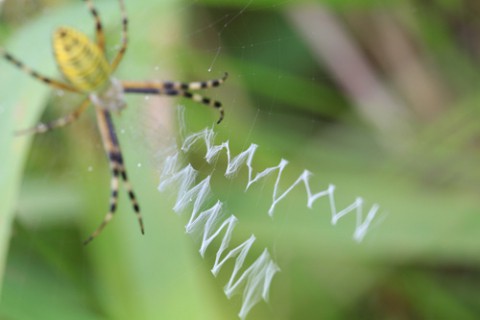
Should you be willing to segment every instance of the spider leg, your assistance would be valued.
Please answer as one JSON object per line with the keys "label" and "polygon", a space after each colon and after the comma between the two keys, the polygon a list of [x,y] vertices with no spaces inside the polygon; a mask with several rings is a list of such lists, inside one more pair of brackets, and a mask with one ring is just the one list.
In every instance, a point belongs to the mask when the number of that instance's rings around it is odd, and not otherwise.
{"label": "spider leg", "polygon": [[123,164],[123,161],[121,153],[119,153],[120,158],[120,162],[119,164],[120,168],[120,172],[124,185],[137,218],[140,228],[142,234],[144,234],[144,226],[142,217],[138,203],[135,194],[131,185],[128,179],[127,174],[125,168]]}
{"label": "spider leg", "polygon": [[127,49],[128,45],[128,17],[126,11],[124,0],[119,0],[119,3],[122,16],[122,33],[121,46],[119,50],[114,58],[112,63],[111,64],[111,69],[113,73],[117,68],[123,57]]}
{"label": "spider leg", "polygon": [[171,90],[192,91],[217,87],[221,85],[225,82],[228,77],[228,73],[225,73],[223,77],[216,79],[209,80],[203,81],[187,82],[165,81],[148,81],[144,82],[126,81],[122,82],[124,86],[130,90],[139,89],[139,90],[144,89],[161,90],[159,91]]}
{"label": "spider leg", "polygon": [[24,64],[19,60],[9,53],[2,48],[0,48],[0,55],[8,61],[27,74],[40,81],[54,88],[74,92],[79,92],[77,89],[70,85],[47,77],[40,74],[34,70]]}
{"label": "spider leg", "polygon": [[40,123],[34,127],[16,131],[14,135],[20,135],[33,133],[35,134],[44,133],[57,128],[65,126],[77,120],[84,111],[86,110],[90,103],[90,99],[87,99],[82,102],[80,106],[76,108],[73,112],[55,120],[45,123]]}
{"label": "spider leg", "polygon": [[101,135],[105,150],[108,156],[112,172],[111,183],[111,195],[109,211],[108,211],[99,227],[90,235],[84,243],[87,244],[100,234],[105,227],[113,217],[116,211],[118,200],[118,194],[119,176],[121,176],[138,220],[142,234],[144,234],[144,228],[143,221],[138,203],[132,188],[128,180],[126,170],[123,162],[123,158],[111,117],[110,112],[100,107],[96,107],[97,120]]}
{"label": "spider leg", "polygon": [[203,96],[199,94],[193,93],[187,90],[197,90],[207,88],[216,87],[222,84],[226,79],[228,75],[226,72],[223,78],[205,81],[187,83],[177,82],[144,82],[122,81],[122,85],[125,93],[130,93],[151,94],[173,96],[181,96],[211,107],[218,110],[220,114],[217,124],[218,124],[224,119],[224,111],[221,102]]}
{"label": "spider leg", "polygon": [[217,124],[221,123],[224,117],[224,110],[222,106],[221,102],[203,96],[199,94],[193,93],[188,91],[176,90],[163,90],[152,88],[130,88],[124,86],[124,92],[129,93],[134,93],[153,94],[171,96],[181,96],[190,99],[194,101],[208,106],[218,110],[220,115],[218,121],[217,119]]}
{"label": "spider leg", "polygon": [[110,221],[113,217],[116,211],[118,200],[119,176],[118,178],[119,171],[111,164],[112,169],[111,186],[111,193],[109,210],[108,212],[99,226],[83,243],[85,245],[89,243],[100,234],[105,227]]}
{"label": "spider leg", "polygon": [[101,52],[105,52],[105,35],[104,35],[102,23],[98,13],[92,1],[90,0],[84,0],[89,10],[95,21],[96,40],[98,47],[103,51]]}
{"label": "spider leg", "polygon": [[204,97],[201,95],[187,91],[183,91],[169,90],[171,91],[167,91],[167,95],[174,96],[175,96],[179,95],[190,99],[194,101],[211,107],[219,111],[219,119],[217,120],[217,124],[221,123],[224,117],[224,110],[222,106],[221,102],[217,101],[218,100],[213,100],[207,97]]}

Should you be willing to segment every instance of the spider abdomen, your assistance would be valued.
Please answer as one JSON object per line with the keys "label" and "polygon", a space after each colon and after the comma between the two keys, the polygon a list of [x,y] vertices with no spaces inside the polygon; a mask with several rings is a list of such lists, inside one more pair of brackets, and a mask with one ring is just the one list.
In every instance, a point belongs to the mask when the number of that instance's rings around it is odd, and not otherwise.
{"label": "spider abdomen", "polygon": [[55,31],[53,39],[53,48],[58,66],[65,78],[77,89],[84,92],[93,92],[102,89],[108,81],[111,73],[111,69],[109,64],[100,48],[84,34],[72,28],[66,27],[61,27]]}

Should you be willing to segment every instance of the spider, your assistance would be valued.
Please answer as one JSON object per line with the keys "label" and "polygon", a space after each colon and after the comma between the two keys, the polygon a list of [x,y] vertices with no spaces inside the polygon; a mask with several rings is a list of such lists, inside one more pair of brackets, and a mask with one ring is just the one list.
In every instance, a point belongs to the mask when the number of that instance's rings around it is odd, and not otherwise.
{"label": "spider", "polygon": [[134,81],[119,81],[111,76],[114,72],[123,58],[128,46],[128,20],[124,0],[118,0],[122,17],[122,31],[121,46],[111,62],[107,60],[105,49],[105,37],[101,20],[92,0],[83,0],[94,20],[96,37],[95,42],[90,40],[86,35],[70,27],[60,27],[55,30],[53,36],[53,51],[57,65],[66,81],[59,81],[45,76],[25,65],[15,57],[0,47],[0,55],[25,73],[53,88],[85,95],[84,100],[70,113],[62,117],[47,123],[41,123],[31,128],[18,131],[17,134],[34,133],[44,133],[56,128],[63,127],[77,120],[91,103],[95,108],[97,122],[104,148],[109,162],[111,173],[111,192],[109,209],[102,222],[97,228],[84,242],[85,245],[98,236],[113,217],[117,208],[119,183],[121,177],[140,226],[141,233],[144,234],[144,225],[137,199],[128,178],[122,154],[111,115],[111,111],[120,111],[125,108],[124,93],[151,94],[173,96],[182,96],[197,102],[217,109],[220,115],[217,124],[222,121],[224,113],[221,103],[190,91],[220,86],[227,78],[227,72],[222,78],[211,80],[185,83],[168,81],[161,82],[157,81],[140,82]]}

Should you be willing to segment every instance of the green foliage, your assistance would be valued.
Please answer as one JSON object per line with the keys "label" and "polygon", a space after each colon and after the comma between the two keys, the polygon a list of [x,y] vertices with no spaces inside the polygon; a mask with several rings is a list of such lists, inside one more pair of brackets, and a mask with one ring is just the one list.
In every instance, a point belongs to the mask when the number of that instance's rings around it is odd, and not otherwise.
{"label": "green foliage", "polygon": [[[239,220],[232,242],[239,244],[253,234],[258,238],[249,261],[267,247],[282,271],[274,277],[269,302],[256,305],[247,319],[294,319],[477,318],[480,313],[478,250],[480,223],[478,195],[480,185],[478,140],[479,134],[479,53],[477,41],[480,31],[469,8],[454,1],[360,1],[346,0],[282,2],[269,0],[238,1],[216,0],[188,1],[126,0],[130,21],[130,48],[116,76],[121,79],[211,79],[228,70],[230,77],[224,86],[203,93],[224,103],[226,120],[215,128],[217,143],[228,140],[235,156],[252,143],[260,145],[254,159],[255,172],[277,165],[282,158],[291,161],[282,177],[281,190],[287,189],[306,168],[312,172],[312,190],[317,192],[335,183],[337,209],[345,208],[359,195],[367,200],[366,212],[372,203],[380,203],[380,215],[361,244],[352,240],[356,220],[352,214],[331,225],[329,205],[325,198],[307,209],[305,190],[300,186],[279,203],[273,219],[267,215],[276,176],[272,176],[245,192],[247,173],[245,167],[232,180],[223,177],[227,158],[222,154],[213,165],[205,162],[205,147],[197,145],[187,159],[204,174],[214,171],[213,192]],[[179,103],[185,106],[186,132],[195,132],[213,124],[218,114],[189,101],[164,98],[127,97],[128,109],[115,119],[132,183],[138,196],[146,224],[146,235],[142,237],[123,189],[117,215],[101,236],[84,248],[81,243],[101,221],[108,204],[109,172],[91,112],[70,127],[38,137],[14,137],[14,131],[67,112],[79,101],[73,96],[56,93],[2,61],[0,65],[0,270],[0,319],[236,319],[241,302],[239,295],[228,301],[221,290],[230,277],[227,271],[214,278],[210,272],[216,255],[212,247],[203,260],[198,253],[199,240],[184,233],[187,216],[179,217],[172,213],[174,197],[157,191],[159,169],[168,152],[164,145],[177,138],[173,113]],[[406,130],[399,132],[373,121],[362,98],[371,98],[362,69],[354,63],[343,66],[352,73],[343,80],[293,21],[291,13],[306,5],[327,15],[348,35],[349,44],[362,55],[370,73],[382,84],[380,95],[390,97],[406,116],[395,120]],[[6,11],[0,28],[2,44],[28,65],[48,75],[58,75],[50,47],[50,36],[55,27],[66,23],[92,35],[93,22],[82,2],[65,0],[36,14],[17,18],[18,10]],[[111,56],[119,39],[120,17],[117,0],[95,1],[107,28],[108,52]],[[387,124],[390,108],[376,108],[383,121]],[[351,62],[343,51],[335,53],[340,61]]]}

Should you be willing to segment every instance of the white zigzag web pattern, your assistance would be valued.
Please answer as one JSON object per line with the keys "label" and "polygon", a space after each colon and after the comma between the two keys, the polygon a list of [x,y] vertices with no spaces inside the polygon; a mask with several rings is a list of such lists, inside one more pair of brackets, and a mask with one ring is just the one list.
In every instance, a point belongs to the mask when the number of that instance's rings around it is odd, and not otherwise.
{"label": "white zigzag web pattern", "polygon": [[[273,262],[267,249],[248,267],[238,276],[240,271],[251,248],[256,239],[254,235],[233,249],[229,249],[231,237],[238,219],[233,215],[223,220],[225,214],[222,210],[222,202],[218,201],[211,208],[201,211],[210,193],[210,176],[195,185],[195,181],[198,173],[190,164],[179,170],[179,153],[166,158],[163,171],[160,178],[161,182],[157,189],[164,191],[169,185],[176,183],[179,189],[174,207],[174,212],[181,213],[193,201],[193,208],[188,222],[185,227],[188,234],[198,231],[202,234],[202,242],[199,250],[202,257],[214,239],[218,237],[223,231],[223,236],[220,247],[216,253],[215,261],[211,270],[215,277],[227,261],[235,258],[234,267],[229,280],[223,289],[228,299],[244,287],[241,309],[238,316],[244,320],[252,307],[262,299],[268,301],[269,288],[274,275],[281,269]],[[228,253],[224,254],[227,249]]]}
{"label": "white zigzag web pattern", "polygon": [[363,217],[364,201],[362,197],[357,197],[354,202],[347,207],[339,211],[336,209],[335,194],[335,186],[331,184],[326,189],[313,194],[309,182],[312,175],[311,171],[305,170],[303,172],[293,184],[280,194],[279,189],[282,174],[289,162],[282,158],[277,166],[267,168],[261,172],[254,173],[252,165],[254,155],[258,147],[256,144],[252,144],[245,150],[233,158],[229,146],[229,140],[218,145],[214,145],[214,133],[212,129],[207,128],[202,131],[189,135],[184,141],[181,151],[186,152],[199,140],[203,140],[207,148],[205,158],[208,163],[212,163],[216,156],[224,149],[227,157],[227,168],[225,172],[225,177],[232,177],[240,168],[244,162],[248,170],[248,181],[246,187],[246,191],[252,185],[277,170],[277,177],[274,186],[272,196],[272,203],[268,211],[269,216],[273,216],[276,205],[283,199],[298,185],[303,183],[307,196],[307,207],[311,209],[315,201],[326,196],[329,202],[331,213],[331,223],[334,225],[343,217],[351,212],[356,212],[356,225],[353,237],[358,242],[362,241],[368,230],[379,209],[379,204],[372,205],[365,218]]}
{"label": "white zigzag web pattern", "polygon": [[208,163],[212,162],[221,151],[225,150],[227,158],[227,167],[224,175],[231,179],[244,163],[248,169],[248,180],[245,191],[263,178],[276,171],[277,175],[272,194],[272,203],[268,211],[269,216],[273,216],[277,204],[283,199],[298,185],[303,183],[307,196],[307,207],[311,208],[316,200],[324,197],[328,197],[331,213],[331,222],[335,225],[339,219],[351,212],[356,212],[356,228],[353,236],[355,240],[359,241],[363,239],[378,211],[379,207],[376,203],[371,207],[365,219],[363,217],[363,199],[358,197],[351,205],[337,212],[334,194],[335,186],[330,184],[327,189],[316,193],[312,192],[309,180],[312,174],[308,170],[304,170],[292,185],[281,193],[279,189],[282,174],[288,164],[288,160],[282,159],[277,166],[267,168],[261,172],[254,173],[252,165],[254,155],[258,146],[253,144],[233,158],[231,154],[228,141],[224,142],[219,145],[213,145],[214,133],[212,129],[207,128],[200,132],[189,135],[184,141],[180,151],[166,158],[160,179],[159,190],[163,191],[172,184],[178,187],[177,197],[173,210],[179,214],[192,204],[192,211],[188,222],[185,227],[188,234],[199,232],[202,238],[199,252],[203,258],[205,253],[212,242],[223,234],[220,246],[216,253],[215,261],[211,271],[215,277],[229,259],[235,259],[234,266],[229,280],[223,289],[228,299],[243,288],[242,306],[239,315],[240,319],[245,319],[252,307],[262,299],[268,301],[269,287],[274,276],[280,269],[272,259],[266,248],[258,258],[239,275],[248,254],[256,239],[254,235],[233,249],[229,248],[232,235],[238,219],[233,215],[227,215],[223,209],[223,203],[219,201],[209,208],[205,209],[207,199],[211,196],[210,181],[211,175],[196,184],[198,173],[189,163],[182,168],[180,161],[180,152],[188,152],[193,145],[199,141],[204,141],[207,148],[205,158]]}

